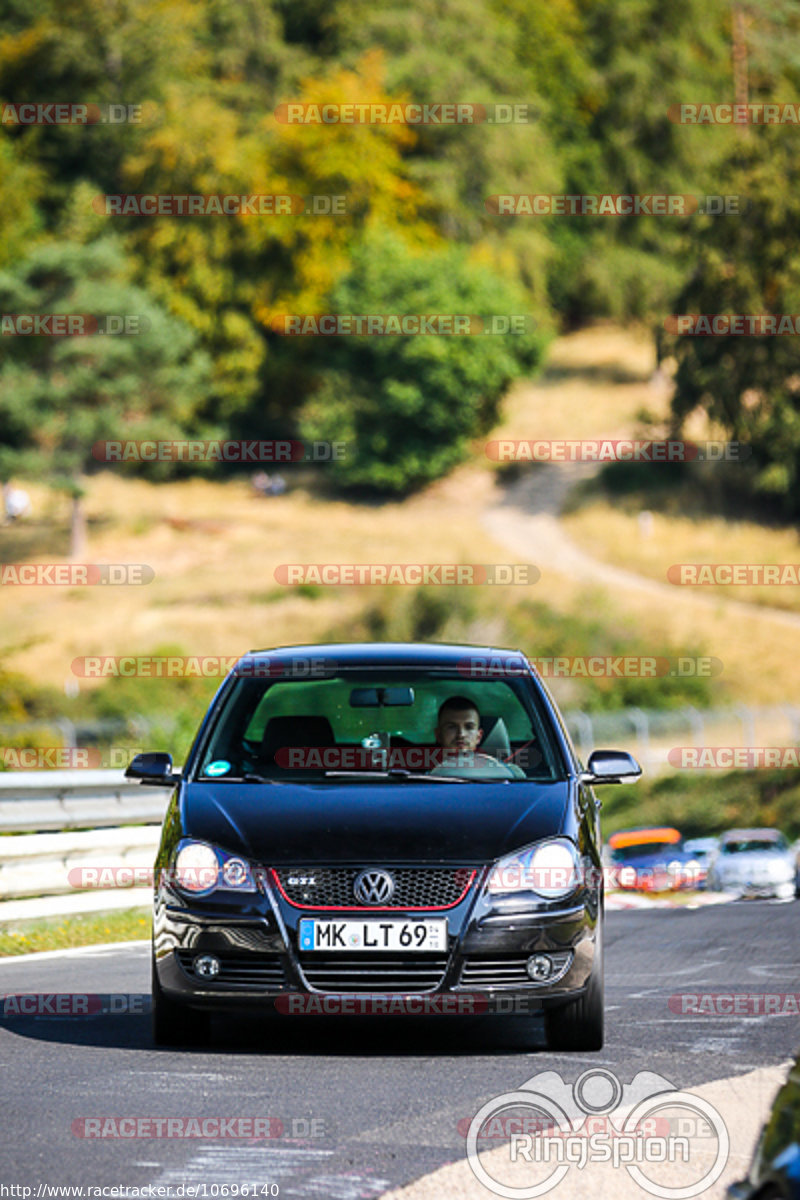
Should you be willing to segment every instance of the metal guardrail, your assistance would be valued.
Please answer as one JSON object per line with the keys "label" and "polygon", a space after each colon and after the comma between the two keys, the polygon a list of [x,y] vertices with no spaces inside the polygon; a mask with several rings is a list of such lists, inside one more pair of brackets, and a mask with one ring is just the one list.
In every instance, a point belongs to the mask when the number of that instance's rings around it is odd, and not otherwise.
{"label": "metal guardrail", "polygon": [[35,833],[0,839],[0,895],[6,900],[17,900],[22,898],[74,894],[90,889],[105,892],[149,885],[160,834],[159,825],[145,825],[64,833]]}
{"label": "metal guardrail", "polygon": [[13,836],[0,836],[0,921],[149,904],[150,892],[146,879],[155,857],[163,817],[170,793],[168,788],[145,787],[136,781],[126,780],[121,770],[73,770],[53,771],[0,772],[0,833]]}
{"label": "metal guardrail", "polygon": [[[161,824],[170,793],[168,788],[147,787],[125,779],[122,770],[0,771],[0,836],[0,849],[0,921],[31,915],[124,906],[127,895],[132,905],[147,903],[150,890],[145,887],[100,888],[83,892],[75,886],[73,868],[95,866],[108,871],[130,866],[146,872],[153,862]],[[682,745],[797,745],[800,741],[800,709],[786,704],[770,708],[740,707],[734,709],[700,711],[688,706],[674,710],[629,709],[616,712],[590,713],[578,710],[564,711],[565,721],[584,759],[594,746],[612,746],[632,752],[649,773],[671,769],[669,749]]]}
{"label": "metal guardrail", "polygon": [[144,787],[136,781],[126,780],[121,770],[91,770],[74,769],[55,771],[12,771],[0,773],[0,833],[79,829],[92,829],[139,824],[154,824],[162,821],[169,795],[169,788]]}

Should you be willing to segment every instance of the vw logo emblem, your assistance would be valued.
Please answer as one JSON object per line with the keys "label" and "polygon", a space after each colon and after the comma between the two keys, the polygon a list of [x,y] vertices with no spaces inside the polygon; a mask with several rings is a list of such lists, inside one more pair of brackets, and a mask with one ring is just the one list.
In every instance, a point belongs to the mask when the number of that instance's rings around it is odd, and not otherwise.
{"label": "vw logo emblem", "polygon": [[359,873],[354,882],[353,887],[355,898],[362,903],[368,905],[383,905],[389,902],[394,892],[394,881],[392,877],[387,871],[368,869]]}

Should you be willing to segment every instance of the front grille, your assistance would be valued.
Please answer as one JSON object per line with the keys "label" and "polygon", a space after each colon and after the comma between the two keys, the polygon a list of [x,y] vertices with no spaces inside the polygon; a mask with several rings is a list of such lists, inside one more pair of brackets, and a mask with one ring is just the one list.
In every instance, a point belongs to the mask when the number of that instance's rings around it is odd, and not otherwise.
{"label": "front grille", "polygon": [[[431,867],[387,868],[394,880],[394,892],[388,904],[374,907],[378,909],[441,909],[453,907],[465,896],[476,874],[473,868]],[[363,910],[365,906],[355,899],[354,884],[363,867],[347,867],[303,868],[275,868],[272,873],[285,897],[295,906],[305,908],[350,908]]]}
{"label": "front grille", "polygon": [[[286,984],[284,969],[281,961],[277,956],[235,955],[212,952],[194,950],[180,950],[176,952],[179,964],[194,982],[207,986],[245,986],[259,988],[282,989]],[[212,979],[198,976],[194,973],[192,964],[195,958],[201,953],[213,953],[221,963],[220,973]]]}
{"label": "front grille", "polygon": [[315,990],[326,992],[401,993],[430,991],[440,986],[447,967],[447,956],[400,956],[389,954],[360,954],[356,956],[320,954],[300,955],[299,962],[308,985]]}
{"label": "front grille", "polygon": [[511,986],[519,984],[530,986],[547,986],[563,978],[572,963],[573,951],[550,953],[555,970],[548,979],[540,981],[532,980],[527,972],[526,966],[529,956],[519,957],[495,957],[471,956],[465,959],[462,968],[460,985],[466,987],[494,987]]}

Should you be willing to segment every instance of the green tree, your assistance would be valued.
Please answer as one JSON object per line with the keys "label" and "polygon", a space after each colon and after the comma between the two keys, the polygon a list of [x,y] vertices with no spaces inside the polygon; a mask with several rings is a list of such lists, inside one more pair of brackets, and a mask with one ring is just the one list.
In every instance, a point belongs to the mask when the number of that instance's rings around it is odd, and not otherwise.
{"label": "green tree", "polygon": [[13,474],[32,473],[68,490],[73,497],[73,549],[80,548],[82,475],[98,463],[91,450],[97,441],[142,438],[174,438],[191,430],[193,436],[203,436],[194,419],[210,388],[210,364],[191,329],[162,310],[144,290],[130,283],[124,258],[117,244],[106,239],[90,247],[52,244],[35,248],[28,257],[0,275],[0,310],[5,314],[72,314],[99,318],[100,327],[107,316],[136,318],[130,333],[86,333],[81,336],[3,336],[0,340],[0,481]]}
{"label": "green tree", "polygon": [[[800,216],[800,162],[797,155],[796,125],[740,125],[720,166],[721,191],[742,197],[741,216],[703,218],[698,222],[694,268],[674,302],[677,314],[794,314],[800,312],[800,261],[796,233]],[[800,513],[800,350],[797,336],[684,336],[673,339],[678,364],[672,414],[678,426],[697,408],[703,409],[733,438],[751,445],[751,457],[737,469],[738,491],[748,489],[795,519]],[[739,85],[747,84],[749,101],[795,104],[800,77],[800,15],[793,5],[750,0],[737,6],[742,18],[737,27],[745,63],[739,67]]]}
{"label": "green tree", "polygon": [[[800,258],[796,246],[796,232],[800,218],[800,162],[786,130],[779,127],[752,131],[737,152],[737,165],[728,176],[737,193],[747,197],[748,208],[740,219],[707,218],[698,250],[696,269],[676,300],[676,312],[691,314],[792,314],[800,312]],[[702,408],[734,439],[752,445],[751,458],[737,470],[756,492],[777,496],[787,516],[800,514],[800,349],[797,336],[686,336],[675,337],[674,352],[678,362],[673,412],[677,426],[696,408]]]}
{"label": "green tree", "polygon": [[[345,441],[347,455],[333,465],[333,478],[343,486],[400,494],[424,486],[466,458],[470,440],[488,432],[497,421],[500,401],[509,383],[521,374],[532,373],[540,363],[547,339],[542,325],[518,334],[441,336],[434,334],[336,337],[324,340],[324,350],[317,349],[320,364],[318,388],[301,413],[301,432],[306,438]],[[411,252],[398,236],[375,232],[355,252],[350,273],[333,288],[328,312],[359,314],[461,314],[479,316],[526,314],[525,294],[469,261],[462,249]]]}

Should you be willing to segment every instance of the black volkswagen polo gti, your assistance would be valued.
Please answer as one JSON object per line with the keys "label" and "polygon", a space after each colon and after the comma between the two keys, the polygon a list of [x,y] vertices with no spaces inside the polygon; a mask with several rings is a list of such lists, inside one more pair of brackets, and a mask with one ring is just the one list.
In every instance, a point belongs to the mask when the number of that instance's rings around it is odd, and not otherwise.
{"label": "black volkswagen polo gti", "polygon": [[396,644],[332,644],[253,652],[240,660],[218,690],[179,776],[168,754],[137,755],[126,774],[144,783],[173,786],[156,863],[153,952],[153,1023],[156,1043],[175,1044],[205,1037],[210,1013],[247,1008],[292,1013],[534,1013],[543,1010],[547,1041],[552,1049],[600,1049],[603,1040],[602,887],[598,807],[591,785],[638,777],[639,766],[627,753],[595,750],[584,769],[576,755],[553,701],[522,652],[467,646]]}

